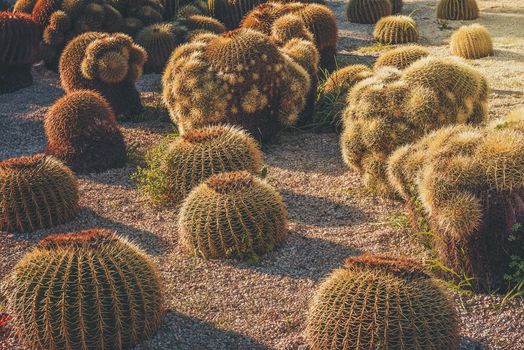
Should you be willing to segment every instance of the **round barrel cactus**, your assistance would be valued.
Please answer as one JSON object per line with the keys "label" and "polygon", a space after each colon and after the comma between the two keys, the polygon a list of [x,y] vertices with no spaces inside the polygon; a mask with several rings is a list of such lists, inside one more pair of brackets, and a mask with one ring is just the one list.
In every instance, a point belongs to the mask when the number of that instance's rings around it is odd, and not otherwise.
{"label": "round barrel cactus", "polygon": [[28,232],[60,225],[74,218],[78,212],[79,208],[78,202],[79,198],[77,181],[69,168],[54,158],[41,154],[33,156],[7,159],[0,162],[0,231],[15,232]]}
{"label": "round barrel cactus", "polygon": [[349,0],[347,7],[346,13],[347,17],[350,22],[368,24],[373,24],[377,22],[380,18],[391,15],[393,12],[392,3],[388,0]]}
{"label": "round barrel cactus", "polygon": [[472,20],[478,18],[479,12],[478,6],[476,0],[439,0],[437,4],[436,10],[437,18],[441,19],[456,20]]}
{"label": "round barrel cactus", "polygon": [[245,15],[259,4],[265,2],[265,0],[207,0],[208,6],[210,14],[224,24],[228,30],[237,28]]}
{"label": "round barrel cactus", "polygon": [[450,44],[452,54],[469,59],[478,59],[484,57],[493,55],[493,45],[490,33],[488,31],[485,27],[479,24],[475,24],[467,26],[462,26],[452,34]]}
{"label": "round barrel cactus", "polygon": [[382,255],[367,254],[347,259],[343,267],[332,272],[317,289],[311,303],[306,326],[306,339],[313,350],[366,349],[409,349],[416,350],[439,349],[457,349],[460,341],[458,330],[458,317],[451,301],[442,288],[426,273],[418,262],[408,258]]}
{"label": "round barrel cactus", "polygon": [[387,66],[394,67],[401,70],[405,69],[407,67],[416,61],[422,58],[426,57],[430,55],[430,51],[426,48],[422,46],[416,45],[403,45],[391,50],[387,51],[379,56],[374,66],[376,68]]}
{"label": "round barrel cactus", "polygon": [[283,243],[287,235],[287,211],[280,195],[268,184],[245,171],[214,175],[191,191],[189,195],[184,202],[180,213],[179,226],[181,243],[184,248],[195,255],[205,258],[226,258],[253,259],[272,250]]}
{"label": "round barrel cactus", "polygon": [[131,348],[155,333],[163,317],[162,285],[157,268],[150,258],[137,247],[105,229],[91,229],[79,232],[52,235],[44,239],[17,264],[7,282],[8,310],[14,317],[14,328],[16,333],[30,349],[40,350],[113,349],[118,350]]}
{"label": "round barrel cactus", "polygon": [[383,44],[403,44],[418,41],[419,33],[417,24],[414,19],[408,16],[387,16],[382,18],[376,23],[374,32],[372,33],[375,40]]}
{"label": "round barrel cactus", "polygon": [[192,129],[176,139],[168,138],[146,154],[147,168],[139,168],[135,176],[139,187],[151,200],[155,204],[168,204],[178,206],[193,188],[211,176],[219,173],[244,170],[257,175],[262,170],[263,160],[263,155],[256,141],[239,127],[218,125],[199,129]]}
{"label": "round barrel cactus", "polygon": [[87,90],[78,90],[70,93],[55,102],[48,111],[44,121],[44,127],[48,142],[45,152],[61,160],[78,173],[98,172],[113,168],[122,167],[127,161],[126,146],[115,116],[108,102],[98,92]]}
{"label": "round barrel cactus", "polygon": [[112,34],[96,32],[87,32],[70,41],[66,47],[60,59],[59,70],[62,86],[67,93],[77,90],[95,90],[105,97],[117,115],[123,114],[138,113],[142,110],[142,106],[139,94],[135,87],[135,82],[141,77],[144,64],[148,58],[144,49],[134,43],[129,35],[121,34]]}
{"label": "round barrel cactus", "polygon": [[227,123],[242,126],[258,139],[268,140],[272,138],[284,127],[293,124],[304,107],[310,86],[310,79],[306,70],[288,56],[282,53],[264,34],[248,29],[239,29],[218,35],[206,34],[205,39],[193,41],[177,48],[171,57],[163,77],[163,98],[173,121],[182,133],[194,128],[210,125]]}

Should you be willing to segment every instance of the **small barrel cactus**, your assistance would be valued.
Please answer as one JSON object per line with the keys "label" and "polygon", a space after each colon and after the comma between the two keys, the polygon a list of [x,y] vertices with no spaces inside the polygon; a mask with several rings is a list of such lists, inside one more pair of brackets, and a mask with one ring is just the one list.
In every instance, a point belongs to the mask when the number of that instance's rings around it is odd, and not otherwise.
{"label": "small barrel cactus", "polygon": [[60,225],[74,218],[78,212],[79,208],[78,202],[79,198],[77,181],[70,169],[54,158],[41,154],[33,156],[7,159],[0,162],[0,231],[15,232],[28,232]]}
{"label": "small barrel cactus", "polygon": [[317,106],[317,110],[326,114],[325,120],[326,118],[336,130],[341,130],[341,116],[342,112],[346,106],[346,101],[347,95],[351,88],[357,83],[372,76],[372,72],[367,66],[360,64],[355,65],[350,65],[337,70],[330,74],[322,86],[320,98]]}
{"label": "small barrel cactus", "polygon": [[224,24],[228,30],[231,30],[237,28],[246,14],[258,5],[266,1],[264,0],[208,0],[208,7],[210,14]]}
{"label": "small barrel cactus", "polygon": [[414,19],[408,16],[387,16],[382,18],[376,23],[374,32],[372,33],[375,40],[383,44],[401,44],[414,42],[418,42],[419,33],[417,24]]}
{"label": "small barrel cactus", "polygon": [[178,206],[193,188],[211,176],[218,173],[244,170],[257,175],[262,170],[263,156],[255,140],[244,131],[237,127],[231,126],[212,126],[200,129],[193,129],[176,139],[168,138],[158,146],[148,152],[146,158],[149,168],[139,168],[135,178],[138,183],[138,187],[157,205],[167,204]]}
{"label": "small barrel cactus", "polygon": [[398,257],[368,254],[347,259],[343,267],[332,272],[318,288],[312,300],[308,316],[306,330],[306,338],[312,350],[367,349],[407,349],[416,350],[439,349],[457,349],[460,342],[458,331],[458,317],[451,300],[445,293],[444,289],[426,273],[418,262],[405,257]]}
{"label": "small barrel cactus", "polygon": [[77,173],[98,172],[123,166],[127,160],[126,146],[113,112],[107,101],[98,92],[86,90],[74,91],[58,100],[53,105],[48,111],[44,121],[45,132],[48,140],[48,145],[45,152],[61,160]]}
{"label": "small barrel cactus", "polygon": [[204,33],[211,33],[218,34],[222,33],[226,31],[226,27],[218,20],[208,16],[198,15],[190,15],[185,18],[179,19],[177,22],[181,25],[185,26],[189,32],[193,35]]}
{"label": "small barrel cactus", "polygon": [[475,24],[467,26],[462,26],[452,34],[450,45],[452,54],[469,59],[478,59],[484,57],[493,55],[493,45],[491,37],[487,29],[483,26],[479,24]]}
{"label": "small barrel cactus", "polygon": [[388,0],[349,0],[346,11],[347,17],[350,22],[368,24],[375,24],[380,18],[392,15],[392,3]]}
{"label": "small barrel cactus", "polygon": [[[274,26],[274,22],[283,16],[291,14],[295,15],[301,18],[305,25],[306,29],[313,34],[314,40],[321,57],[321,66],[331,68],[334,64],[334,56],[336,52],[336,47],[338,34],[338,30],[334,13],[326,6],[319,4],[285,3],[274,2],[260,5],[247,14],[242,23],[242,28],[248,28],[255,29],[264,33],[270,35]],[[282,27],[283,21],[276,28]],[[289,21],[292,17],[287,17]]]}
{"label": "small barrel cactus", "polygon": [[135,38],[138,33],[145,27],[144,23],[142,21],[135,17],[126,17],[128,18],[124,18],[121,32]]}
{"label": "small barrel cactus", "polygon": [[387,66],[394,67],[398,69],[402,70],[409,66],[416,61],[422,58],[426,57],[430,55],[430,51],[426,48],[422,46],[416,45],[407,45],[403,46],[400,46],[394,49],[387,51],[379,56],[374,66],[376,68]]}
{"label": "small barrel cactus", "polygon": [[437,18],[441,19],[456,20],[473,20],[478,18],[479,12],[478,6],[476,0],[439,0],[437,4],[436,10]]}
{"label": "small barrel cactus", "polygon": [[283,243],[287,235],[288,226],[287,221],[287,212],[281,196],[268,184],[245,171],[239,172],[223,173],[212,176],[205,182],[193,189],[184,202],[180,214],[179,225],[181,244],[186,250],[204,258],[226,258],[253,259],[272,250]]}
{"label": "small barrel cactus", "polygon": [[108,101],[116,114],[138,113],[142,110],[142,106],[139,94],[135,87],[135,82],[140,78],[147,55],[144,49],[134,43],[130,37],[124,34],[112,34],[93,32],[89,32],[81,35],[69,42],[61,56],[59,69],[62,86],[67,93],[77,90],[95,90],[104,96]]}
{"label": "small barrel cactus", "polygon": [[248,29],[239,29],[219,35],[206,35],[206,40],[195,40],[177,48],[171,57],[163,77],[163,96],[173,121],[182,133],[188,130],[213,124],[229,123],[242,126],[257,138],[265,140],[271,139],[282,127],[290,125],[295,122],[304,106],[311,82],[306,70],[282,52],[264,34]]}
{"label": "small barrel cactus", "polygon": [[37,23],[33,21],[29,15],[22,13],[0,12],[0,94],[13,92],[31,85],[33,81],[31,73],[31,65],[36,61],[38,53],[38,49],[41,31]]}
{"label": "small barrel cactus", "polygon": [[[511,256],[524,256],[524,236],[518,227],[524,220],[524,197],[522,160],[524,152],[524,115],[493,123],[487,128],[478,128],[459,126],[442,129],[430,134],[413,145],[399,149],[391,156],[388,166],[390,181],[405,200],[414,220],[425,219],[432,234],[432,245],[438,259],[446,269],[439,272],[457,284],[462,276],[467,276],[473,290],[478,291],[506,290],[510,287],[503,277],[509,272]],[[423,209],[415,211],[417,201]]]}
{"label": "small barrel cactus", "polygon": [[7,281],[8,310],[14,317],[14,331],[30,349],[41,350],[112,349],[119,350],[131,348],[155,333],[163,317],[162,285],[157,267],[150,258],[137,247],[105,229],[92,229],[78,232],[52,235],[44,239],[17,264]]}
{"label": "small barrel cactus", "polygon": [[146,27],[139,32],[136,38],[136,43],[145,49],[148,58],[144,66],[145,73],[146,72],[162,73],[169,58],[173,50],[183,42],[185,41],[187,34],[187,30],[181,28],[172,23],[158,23]]}

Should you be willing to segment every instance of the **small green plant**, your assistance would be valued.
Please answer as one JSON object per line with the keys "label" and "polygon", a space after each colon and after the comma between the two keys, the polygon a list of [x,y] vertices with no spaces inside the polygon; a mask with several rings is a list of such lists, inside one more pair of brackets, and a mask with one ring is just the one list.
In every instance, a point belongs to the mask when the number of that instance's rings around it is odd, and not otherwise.
{"label": "small green plant", "polygon": [[444,19],[437,19],[437,22],[439,30],[449,30],[452,28],[449,25],[449,21]]}
{"label": "small green plant", "polygon": [[[509,270],[510,272],[504,275],[504,278],[512,288],[508,294],[514,297],[518,295],[524,295],[524,255],[512,255],[510,258]],[[522,251],[524,254],[524,241],[523,237],[524,231],[524,225],[521,223],[515,223],[512,228],[512,233],[509,235],[508,240],[517,244],[522,244]]]}

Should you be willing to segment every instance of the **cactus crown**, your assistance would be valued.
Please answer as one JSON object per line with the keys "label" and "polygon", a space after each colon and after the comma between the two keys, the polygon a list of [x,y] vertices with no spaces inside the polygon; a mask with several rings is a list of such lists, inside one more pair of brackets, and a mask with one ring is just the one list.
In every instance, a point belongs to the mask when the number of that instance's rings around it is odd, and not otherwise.
{"label": "cactus crown", "polygon": [[245,170],[240,172],[236,172],[223,174],[218,174],[210,177],[206,183],[209,187],[218,193],[225,194],[242,190],[249,187],[253,184],[253,175]]}
{"label": "cactus crown", "polygon": [[74,233],[67,233],[51,235],[41,240],[38,245],[41,248],[52,250],[59,248],[88,249],[98,250],[101,246],[114,243],[117,239],[113,232],[107,229],[89,229]]}
{"label": "cactus crown", "polygon": [[34,166],[41,162],[45,155],[41,153],[36,155],[28,156],[24,156],[16,158],[5,159],[0,161],[0,169],[3,174],[10,173],[14,173],[34,168]]}
{"label": "cactus crown", "polygon": [[420,262],[413,259],[401,256],[395,257],[384,255],[367,253],[362,255],[348,258],[345,262],[344,268],[349,269],[362,270],[379,271],[389,273],[398,277],[406,278],[407,280],[431,278],[424,270],[424,268]]}
{"label": "cactus crown", "polygon": [[422,46],[416,45],[404,45],[388,51],[387,51],[379,56],[375,64],[375,68],[386,66],[391,66],[401,70],[406,68],[416,61],[422,58],[426,57],[430,55],[430,51],[426,48]]}

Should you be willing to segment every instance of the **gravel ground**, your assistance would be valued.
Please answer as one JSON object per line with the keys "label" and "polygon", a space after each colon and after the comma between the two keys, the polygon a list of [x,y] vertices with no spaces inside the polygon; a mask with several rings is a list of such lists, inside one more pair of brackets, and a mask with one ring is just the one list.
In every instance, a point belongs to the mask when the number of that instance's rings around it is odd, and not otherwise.
{"label": "gravel ground", "polygon": [[[176,211],[152,208],[135,190],[129,176],[136,168],[131,163],[124,168],[80,177],[81,213],[75,220],[63,226],[26,235],[0,234],[0,278],[4,277],[31,245],[50,233],[76,230],[98,226],[109,227],[136,242],[158,262],[164,278],[168,311],[164,324],[156,335],[137,349],[304,349],[303,329],[308,302],[318,283],[328,272],[339,266],[346,257],[366,251],[400,253],[424,258],[424,251],[414,241],[403,223],[403,208],[400,202],[385,200],[368,195],[361,185],[359,175],[349,172],[343,165],[339,152],[337,135],[294,132],[284,132],[277,142],[264,148],[269,171],[268,179],[284,196],[290,215],[290,235],[286,244],[252,265],[231,261],[208,261],[186,256],[179,250],[176,226]],[[497,52],[494,57],[470,62],[487,76],[493,89],[490,101],[491,117],[501,116],[524,102],[524,1],[479,1],[482,12],[479,22],[487,26],[493,36]],[[48,107],[62,94],[57,75],[37,67],[34,72],[35,84],[29,88],[9,95],[0,95],[0,159],[40,151],[46,145],[41,122]],[[524,349],[524,301],[520,299],[501,305],[502,297],[494,295],[474,295],[450,291],[456,300],[462,323],[463,349]],[[330,5],[336,13],[340,25],[339,62],[371,63],[379,53],[374,50],[353,51],[359,46],[370,45],[373,26],[346,23],[343,1],[331,1]],[[421,43],[428,46],[435,55],[447,55],[450,30],[440,30],[434,16],[434,1],[407,1],[403,14],[413,14],[421,29]],[[173,127],[167,122],[155,120],[154,122],[122,123],[126,141],[142,150],[157,142]],[[138,84],[145,98],[156,98],[159,75],[147,75]],[[13,338],[0,344],[0,349],[23,349]],[[453,22],[448,24],[452,29],[459,28],[460,22]]]}

